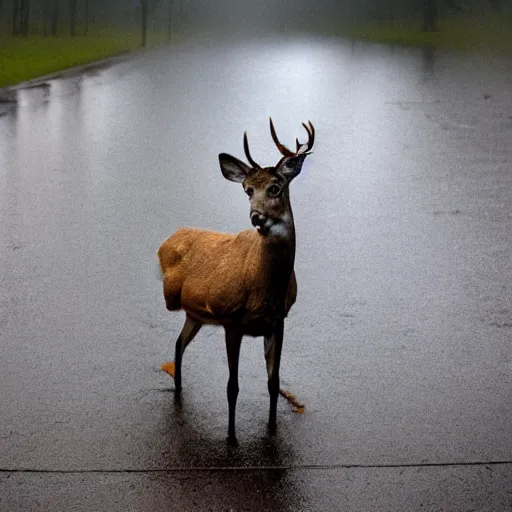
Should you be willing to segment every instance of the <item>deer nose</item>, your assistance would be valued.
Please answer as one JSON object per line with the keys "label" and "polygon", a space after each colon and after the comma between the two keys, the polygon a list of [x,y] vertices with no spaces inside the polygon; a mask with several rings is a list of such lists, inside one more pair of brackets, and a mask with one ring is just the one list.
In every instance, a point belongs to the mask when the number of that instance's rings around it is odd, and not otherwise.
{"label": "deer nose", "polygon": [[257,212],[253,212],[251,215],[251,222],[254,227],[259,227],[257,226],[263,227],[265,224],[267,219],[265,215],[262,214]]}

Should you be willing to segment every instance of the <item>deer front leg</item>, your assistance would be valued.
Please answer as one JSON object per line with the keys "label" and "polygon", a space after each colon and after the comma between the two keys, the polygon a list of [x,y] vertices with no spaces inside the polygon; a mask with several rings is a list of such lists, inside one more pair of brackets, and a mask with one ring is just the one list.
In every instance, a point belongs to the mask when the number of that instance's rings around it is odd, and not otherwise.
{"label": "deer front leg", "polygon": [[228,427],[228,443],[235,445],[237,444],[235,426],[236,403],[239,390],[238,381],[238,372],[240,348],[243,335],[238,331],[226,328],[225,332],[226,336],[226,346],[229,370],[229,378],[227,386],[227,395],[229,412]]}
{"label": "deer front leg", "polygon": [[277,320],[274,330],[271,336],[265,337],[264,344],[266,362],[268,378],[268,389],[270,397],[269,422],[268,426],[271,432],[275,431],[276,427],[277,403],[280,390],[280,383],[279,372],[284,330],[284,320]]}
{"label": "deer front leg", "polygon": [[161,368],[175,378],[175,391],[177,398],[181,391],[181,367],[183,354],[187,346],[194,338],[200,329],[202,324],[194,320],[187,315],[186,318],[185,323],[177,340],[175,346],[175,359],[174,363],[164,363]]}

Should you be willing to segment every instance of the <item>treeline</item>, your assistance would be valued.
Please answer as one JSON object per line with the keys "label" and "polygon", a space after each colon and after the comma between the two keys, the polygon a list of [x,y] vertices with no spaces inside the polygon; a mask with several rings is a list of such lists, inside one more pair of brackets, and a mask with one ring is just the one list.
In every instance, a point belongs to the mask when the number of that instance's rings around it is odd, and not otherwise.
{"label": "treeline", "polygon": [[27,36],[31,33],[42,33],[46,36],[56,36],[61,33],[76,35],[87,34],[90,24],[96,21],[112,25],[129,24],[140,27],[143,45],[146,40],[149,22],[161,29],[166,27],[170,36],[172,19],[173,26],[184,29],[207,26],[229,33],[238,31],[241,35],[258,26],[270,30],[319,28],[337,23],[344,25],[370,19],[387,20],[418,19],[418,27],[428,31],[437,29],[438,18],[448,14],[453,14],[476,18],[486,11],[492,11],[496,13],[512,12],[512,0],[289,0],[179,0],[0,0],[0,30],[4,31],[10,26],[13,35]]}
{"label": "treeline", "polygon": [[486,12],[493,11],[496,13],[501,13],[507,11],[512,11],[512,0],[361,0],[358,7],[356,4],[351,4],[354,13],[357,18],[365,18],[385,20],[400,19],[408,19],[429,20],[448,15],[456,15],[476,17],[480,16]]}
{"label": "treeline", "polygon": [[79,1],[84,6],[85,15],[83,21],[87,30],[89,19],[90,0],[68,0],[64,2],[60,0],[46,0],[38,2],[27,0],[11,0],[11,8],[7,10],[7,4],[4,8],[4,19],[5,17],[5,11],[11,11],[12,15],[12,31],[13,35],[19,35],[28,36],[30,32],[30,25],[32,20],[37,20],[42,24],[44,36],[50,35],[56,36],[63,17],[69,22],[69,30],[71,35],[76,35],[78,5]]}
{"label": "treeline", "polygon": [[[91,23],[98,21],[107,22],[111,24],[141,24],[144,42],[149,18],[158,9],[165,12],[167,16],[171,15],[172,0],[27,0],[0,0],[0,20],[3,30],[10,24],[12,35],[26,36],[35,33],[47,36],[56,36],[63,32],[72,36],[87,34]],[[165,20],[165,24],[170,28],[169,21]]]}
{"label": "treeline", "polygon": [[79,9],[84,12],[81,21],[87,30],[89,22],[89,16],[91,4],[95,0],[0,0],[0,16],[4,21],[4,25],[10,16],[12,30],[12,35],[18,35],[27,36],[36,29],[38,33],[42,25],[42,30],[45,36],[49,35],[56,36],[59,30],[60,25],[64,20],[68,23],[70,35],[76,35],[77,19]]}

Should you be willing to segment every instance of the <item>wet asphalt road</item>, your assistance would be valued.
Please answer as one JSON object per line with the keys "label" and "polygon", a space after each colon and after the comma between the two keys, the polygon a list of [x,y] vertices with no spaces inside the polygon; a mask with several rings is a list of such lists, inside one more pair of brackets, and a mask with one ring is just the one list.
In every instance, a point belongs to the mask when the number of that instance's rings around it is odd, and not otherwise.
{"label": "wet asphalt road", "polygon": [[[159,49],[83,76],[50,82],[49,87],[19,91],[19,107],[5,110],[0,127],[0,510],[134,510],[390,510],[512,510],[512,61],[351,44],[333,39],[303,37],[239,42],[201,40]],[[228,374],[222,330],[205,327],[184,355],[182,409],[174,405],[172,379],[158,369],[171,356],[184,315],[167,313],[155,271],[156,251],[160,243],[182,224],[233,232],[250,227],[247,200],[240,186],[223,180],[216,159],[220,151],[242,156],[242,132],[248,130],[253,156],[267,166],[278,160],[268,132],[267,117],[272,114],[282,140],[290,144],[304,133],[299,122],[311,118],[317,129],[316,149],[291,187],[298,241],[296,268],[300,295],[286,325],[281,383],[307,405],[299,416],[281,399],[278,410],[278,433],[271,439],[266,432],[268,403],[262,341],[247,338],[242,346],[237,424],[240,447],[226,446],[227,408],[225,389]]]}

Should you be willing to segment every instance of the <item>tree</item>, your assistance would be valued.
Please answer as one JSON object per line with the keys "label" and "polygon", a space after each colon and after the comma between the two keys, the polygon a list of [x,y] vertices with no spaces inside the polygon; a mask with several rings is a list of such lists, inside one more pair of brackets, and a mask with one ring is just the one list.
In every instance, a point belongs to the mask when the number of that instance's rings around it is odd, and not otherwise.
{"label": "tree", "polygon": [[141,8],[142,41],[141,44],[144,48],[146,46],[147,40],[147,35],[148,13],[148,0],[140,0]]}
{"label": "tree", "polygon": [[69,0],[70,26],[70,35],[75,37],[76,33],[76,26],[77,4],[77,0]]}
{"label": "tree", "polygon": [[172,0],[167,0],[168,2],[168,11],[167,30],[167,35],[169,41],[171,39],[172,31],[171,23],[172,21]]}
{"label": "tree", "polygon": [[388,0],[387,4],[388,10],[388,15],[390,24],[390,28],[393,29],[394,28],[395,16],[395,0]]}
{"label": "tree", "polygon": [[461,13],[465,12],[464,11],[463,7],[459,4],[457,0],[445,0],[444,3],[447,8],[450,9],[455,12]]}
{"label": "tree", "polygon": [[89,6],[90,8],[89,0],[85,0],[85,35],[89,34],[88,33],[89,23]]}
{"label": "tree", "polygon": [[53,37],[57,36],[58,25],[59,13],[59,0],[53,0],[52,22],[51,27],[51,31]]}
{"label": "tree", "polygon": [[48,37],[48,20],[49,16],[48,5],[48,0],[44,0],[43,5],[42,19],[43,23],[43,33],[44,37]]}
{"label": "tree", "polygon": [[424,0],[423,7],[423,21],[422,30],[426,32],[432,32],[437,30],[438,12],[437,0]]}
{"label": "tree", "polygon": [[22,0],[21,5],[21,32],[23,36],[27,37],[29,32],[30,7],[30,0]]}
{"label": "tree", "polygon": [[19,0],[14,0],[13,3],[12,25],[12,31],[13,35],[19,34],[19,11],[20,7]]}
{"label": "tree", "polygon": [[12,20],[13,26],[13,35],[20,34],[24,36],[28,36],[29,28],[30,2],[30,0],[13,0],[13,16]]}

